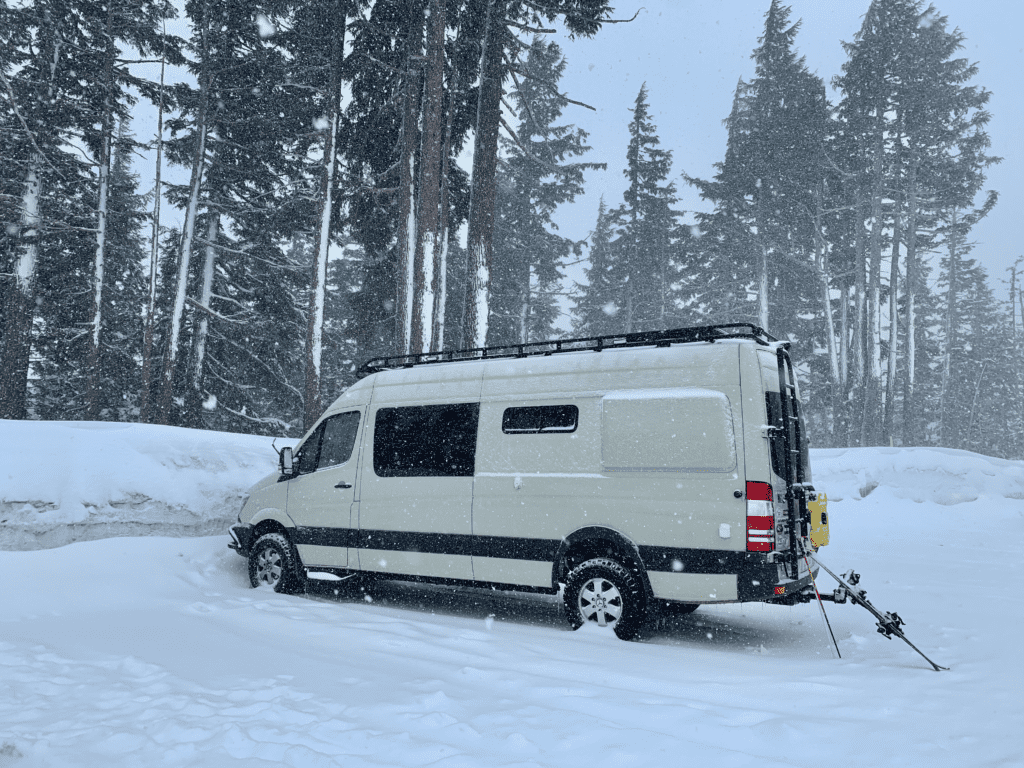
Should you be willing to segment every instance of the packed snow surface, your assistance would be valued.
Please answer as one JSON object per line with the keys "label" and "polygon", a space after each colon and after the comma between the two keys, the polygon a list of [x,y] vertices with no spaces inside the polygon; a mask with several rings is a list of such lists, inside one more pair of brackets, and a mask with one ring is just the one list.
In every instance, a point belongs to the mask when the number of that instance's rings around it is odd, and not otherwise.
{"label": "packed snow surface", "polygon": [[555,598],[384,582],[362,592],[346,582],[320,582],[314,595],[286,596],[249,588],[245,561],[226,548],[226,536],[179,538],[182,509],[206,520],[223,519],[223,504],[238,503],[242,476],[259,477],[267,468],[260,439],[141,427],[1,423],[0,498],[6,509],[37,501],[36,515],[61,515],[80,534],[115,501],[144,496],[166,506],[174,536],[104,538],[54,548],[0,553],[0,766],[550,766],[1024,766],[1020,721],[1024,677],[1019,664],[1024,516],[1022,465],[965,453],[922,449],[819,451],[813,454],[816,485],[829,492],[832,542],[819,555],[834,571],[855,567],[876,606],[901,613],[910,639],[949,671],[936,673],[904,643],[877,635],[869,613],[851,605],[826,606],[843,658],[837,660],[817,606],[725,605],[667,618],[643,642],[625,643],[595,627],[570,632]]}

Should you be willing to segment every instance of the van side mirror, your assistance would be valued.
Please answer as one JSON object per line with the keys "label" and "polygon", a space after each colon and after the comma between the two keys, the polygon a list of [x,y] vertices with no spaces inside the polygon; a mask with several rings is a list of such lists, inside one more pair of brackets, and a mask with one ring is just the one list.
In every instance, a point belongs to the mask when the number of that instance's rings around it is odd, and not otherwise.
{"label": "van side mirror", "polygon": [[293,450],[291,446],[287,446],[282,449],[280,455],[279,468],[282,474],[289,476],[295,474],[295,471],[293,459]]}

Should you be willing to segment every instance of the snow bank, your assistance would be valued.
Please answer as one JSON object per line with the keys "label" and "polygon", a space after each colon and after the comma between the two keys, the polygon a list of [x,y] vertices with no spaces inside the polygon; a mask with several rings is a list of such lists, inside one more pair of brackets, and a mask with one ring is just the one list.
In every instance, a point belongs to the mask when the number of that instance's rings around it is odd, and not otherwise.
{"label": "snow bank", "polygon": [[815,487],[826,492],[830,501],[865,498],[873,492],[889,493],[892,497],[920,503],[927,502],[948,506],[984,499],[1024,499],[1024,462],[1004,460],[961,450],[937,448],[851,448],[814,450],[810,453]]}
{"label": "snow bank", "polygon": [[60,546],[75,541],[112,537],[148,535],[201,536],[222,532],[235,518],[247,488],[274,469],[276,461],[270,438],[150,425],[97,422],[0,421],[0,549],[36,549]]}

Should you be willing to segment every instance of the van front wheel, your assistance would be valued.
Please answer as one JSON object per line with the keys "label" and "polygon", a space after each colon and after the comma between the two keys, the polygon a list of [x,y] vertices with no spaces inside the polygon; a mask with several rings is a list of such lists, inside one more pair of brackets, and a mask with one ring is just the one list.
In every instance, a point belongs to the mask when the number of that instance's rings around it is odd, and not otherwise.
{"label": "van front wheel", "polygon": [[269,586],[277,593],[293,594],[301,591],[302,583],[294,550],[286,537],[280,533],[269,533],[260,537],[249,551],[249,574],[252,587]]}
{"label": "van front wheel", "polygon": [[634,573],[616,561],[605,558],[596,558],[584,562],[572,570],[567,577],[564,593],[565,612],[572,629],[577,629],[587,622],[593,622],[602,627],[610,627],[621,640],[634,640],[640,632],[646,613],[646,600],[642,583]]}

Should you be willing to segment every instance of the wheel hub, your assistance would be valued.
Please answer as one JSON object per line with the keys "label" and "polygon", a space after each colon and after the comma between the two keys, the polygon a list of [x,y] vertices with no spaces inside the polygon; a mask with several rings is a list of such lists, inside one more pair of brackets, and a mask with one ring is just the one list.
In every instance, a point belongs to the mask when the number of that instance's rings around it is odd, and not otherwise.
{"label": "wheel hub", "polygon": [[577,603],[581,614],[586,621],[595,621],[600,626],[604,627],[614,623],[621,617],[623,606],[622,596],[615,584],[601,577],[595,577],[586,582],[580,591]]}
{"label": "wheel hub", "polygon": [[274,550],[269,548],[260,553],[257,559],[257,580],[270,586],[276,585],[280,578],[282,572],[279,554]]}

